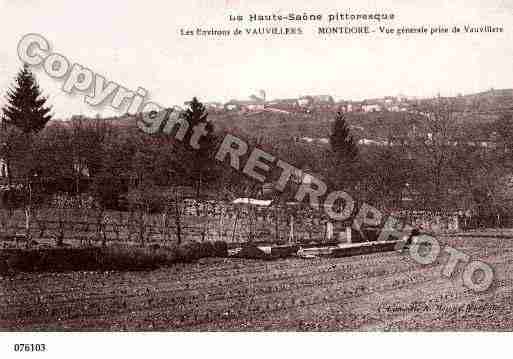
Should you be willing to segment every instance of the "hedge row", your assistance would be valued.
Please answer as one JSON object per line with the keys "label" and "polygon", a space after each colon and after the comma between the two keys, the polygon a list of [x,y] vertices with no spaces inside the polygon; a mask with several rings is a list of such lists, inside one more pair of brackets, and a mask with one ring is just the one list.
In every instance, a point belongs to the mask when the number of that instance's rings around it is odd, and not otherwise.
{"label": "hedge row", "polygon": [[193,242],[178,246],[168,247],[156,245],[145,247],[140,247],[125,245],[116,245],[104,247],[64,248],[8,249],[0,250],[0,274],[12,274],[18,272],[52,272],[84,270],[88,271],[101,270],[151,270],[172,265],[176,263],[184,263],[207,257],[226,257],[228,253],[227,243],[220,242]]}

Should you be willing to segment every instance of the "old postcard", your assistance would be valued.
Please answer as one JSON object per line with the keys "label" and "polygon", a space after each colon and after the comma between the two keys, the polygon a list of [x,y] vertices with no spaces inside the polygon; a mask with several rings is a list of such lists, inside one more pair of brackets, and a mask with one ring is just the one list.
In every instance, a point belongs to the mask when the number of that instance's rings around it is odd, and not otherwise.
{"label": "old postcard", "polygon": [[[238,350],[258,349],[256,332],[272,332],[297,351],[313,331],[322,342],[330,332],[400,333],[439,332],[509,332],[513,330],[513,2],[508,0],[432,1],[272,1],[228,0],[89,2],[2,0],[0,8],[0,211],[0,343],[8,358],[24,352],[63,356],[63,338],[76,332],[102,332],[86,346],[73,352],[115,354],[119,347],[130,348],[133,334],[140,349],[149,345],[141,332],[155,334],[150,343],[188,343],[190,331],[196,333],[190,347],[203,347],[206,355],[226,355],[239,332],[247,333]],[[220,354],[202,333],[219,332],[226,342]],[[106,336],[121,332],[116,347],[104,343]],[[152,347],[151,355],[169,352]],[[62,333],[38,337],[43,332]]]}

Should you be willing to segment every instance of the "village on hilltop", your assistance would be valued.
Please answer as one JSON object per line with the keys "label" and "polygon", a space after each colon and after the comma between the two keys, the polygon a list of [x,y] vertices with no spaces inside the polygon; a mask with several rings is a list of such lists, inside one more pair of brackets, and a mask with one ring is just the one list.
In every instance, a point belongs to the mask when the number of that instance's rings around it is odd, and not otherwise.
{"label": "village on hilltop", "polygon": [[[328,94],[299,96],[295,98],[273,99],[268,101],[265,90],[261,90],[255,95],[250,95],[247,100],[241,100],[233,99],[225,103],[217,102],[205,102],[206,109],[214,112],[219,111],[232,111],[244,113],[260,112],[301,113],[308,113],[314,111],[336,111],[344,113],[400,112],[412,111],[415,106],[433,99],[408,96],[400,94],[395,96],[385,96],[380,98],[366,99],[360,101],[352,100],[342,100],[336,101],[332,95]],[[463,95],[459,94],[455,97],[451,98],[456,105],[461,107],[462,111],[471,112],[479,112],[489,110],[490,106],[494,109],[500,108],[501,110],[513,108],[513,89],[507,89],[497,90],[493,89],[475,94]]]}

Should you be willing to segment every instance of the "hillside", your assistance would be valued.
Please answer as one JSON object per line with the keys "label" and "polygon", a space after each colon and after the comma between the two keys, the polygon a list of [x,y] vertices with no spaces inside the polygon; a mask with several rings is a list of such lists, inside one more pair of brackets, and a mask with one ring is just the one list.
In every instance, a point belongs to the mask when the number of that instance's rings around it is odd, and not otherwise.
{"label": "hillside", "polygon": [[[247,138],[272,138],[277,140],[295,138],[325,138],[329,137],[332,122],[339,108],[339,104],[334,104],[331,108],[309,111],[298,109],[291,111],[273,111],[267,110],[247,112],[216,110],[210,111],[209,117],[215,125],[217,133],[227,132]],[[456,117],[458,124],[465,128],[466,136],[482,139],[489,137],[492,131],[491,124],[503,113],[513,111],[513,89],[493,90],[451,98],[457,105],[459,112]],[[353,131],[353,135],[358,138],[379,139],[386,139],[391,136],[404,135],[410,132],[423,121],[421,117],[411,112],[394,112],[383,111],[379,112],[350,112],[346,114],[347,120]],[[120,128],[135,128],[135,117],[126,115],[104,119],[114,126]],[[51,125],[67,125],[69,121],[51,121]],[[430,103],[431,99],[418,100],[413,103]]]}

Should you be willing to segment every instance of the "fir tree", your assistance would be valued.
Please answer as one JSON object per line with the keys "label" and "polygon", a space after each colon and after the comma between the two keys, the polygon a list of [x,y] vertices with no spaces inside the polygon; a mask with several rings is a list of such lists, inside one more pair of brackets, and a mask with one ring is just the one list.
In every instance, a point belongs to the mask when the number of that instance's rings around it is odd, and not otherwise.
{"label": "fir tree", "polygon": [[334,124],[333,123],[332,133],[330,137],[330,142],[332,150],[335,154],[337,160],[351,163],[357,160],[358,154],[358,149],[354,140],[350,132],[349,126],[348,126],[342,113],[338,112],[336,118]]}
{"label": "fir tree", "polygon": [[[200,124],[205,123],[205,128],[208,134],[201,139],[206,142],[203,144],[208,147],[208,140],[210,139],[213,132],[213,126],[208,119],[208,114],[204,105],[195,97],[190,102],[188,108],[184,112],[183,117],[188,121],[190,129]],[[205,146],[201,146],[201,141],[199,145],[203,148]],[[187,144],[190,141],[186,141]],[[189,130],[189,135],[191,132]]]}
{"label": "fir tree", "polygon": [[6,123],[14,126],[27,135],[36,133],[42,130],[51,118],[49,114],[51,108],[44,106],[47,100],[42,94],[36,80],[26,64],[18,74],[13,89],[9,89],[6,97],[7,103],[3,109],[4,115],[3,120]]}
{"label": "fir tree", "polygon": [[[196,181],[196,196],[199,198],[202,185],[208,179],[206,175],[213,167],[212,155],[213,156],[216,143],[213,124],[208,119],[208,114],[204,105],[194,96],[188,107],[184,112],[183,117],[189,122],[189,132],[185,139],[185,146],[192,151],[192,167],[194,180]],[[199,149],[195,149],[191,148],[190,141],[194,127],[203,124],[204,124],[206,134],[202,136],[199,141]]]}

